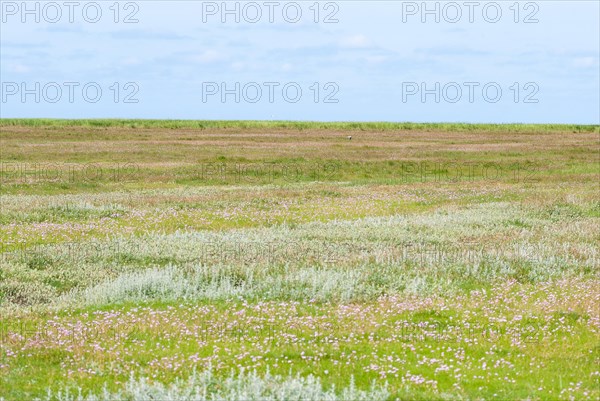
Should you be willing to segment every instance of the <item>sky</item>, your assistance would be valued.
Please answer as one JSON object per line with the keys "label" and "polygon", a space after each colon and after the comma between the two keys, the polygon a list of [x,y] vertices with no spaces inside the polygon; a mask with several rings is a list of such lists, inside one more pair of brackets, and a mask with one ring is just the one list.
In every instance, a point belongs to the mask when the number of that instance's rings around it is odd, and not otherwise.
{"label": "sky", "polygon": [[491,123],[553,123],[600,124],[600,1],[480,1],[224,1],[6,1],[2,0],[0,38],[1,118],[131,118],[174,119],[458,122]]}

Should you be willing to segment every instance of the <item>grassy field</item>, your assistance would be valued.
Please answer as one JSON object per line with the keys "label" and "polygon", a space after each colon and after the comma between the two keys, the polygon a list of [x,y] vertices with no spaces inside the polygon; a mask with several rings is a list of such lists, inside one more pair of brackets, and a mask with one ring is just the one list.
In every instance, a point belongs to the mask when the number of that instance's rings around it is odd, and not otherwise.
{"label": "grassy field", "polygon": [[0,399],[114,400],[233,400],[504,400],[599,399],[600,393],[600,126],[508,125],[110,120],[4,120],[0,120]]}

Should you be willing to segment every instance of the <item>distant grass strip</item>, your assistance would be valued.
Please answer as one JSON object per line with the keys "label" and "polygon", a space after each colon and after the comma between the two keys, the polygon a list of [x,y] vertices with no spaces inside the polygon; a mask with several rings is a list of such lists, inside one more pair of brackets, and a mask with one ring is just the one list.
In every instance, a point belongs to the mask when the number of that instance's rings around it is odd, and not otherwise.
{"label": "distant grass strip", "polygon": [[76,127],[103,128],[152,128],[175,129],[187,128],[192,129],[245,129],[252,128],[256,129],[265,128],[298,129],[298,130],[311,129],[343,130],[348,131],[382,131],[407,130],[470,132],[468,131],[533,133],[546,132],[600,132],[600,125],[539,124],[479,124],[457,123],[423,123],[401,122],[326,122],[304,121],[280,121],[192,120],[155,120],[133,119],[12,119],[0,119],[0,127],[38,127],[53,128]]}

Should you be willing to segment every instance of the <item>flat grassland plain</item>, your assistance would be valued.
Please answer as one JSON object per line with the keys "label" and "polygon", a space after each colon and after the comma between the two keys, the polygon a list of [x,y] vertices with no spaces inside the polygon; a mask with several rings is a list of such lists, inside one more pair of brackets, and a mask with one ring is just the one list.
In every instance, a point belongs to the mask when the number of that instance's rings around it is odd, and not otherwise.
{"label": "flat grassland plain", "polygon": [[186,399],[401,400],[471,399],[502,400],[598,399],[600,395],[600,285],[598,248],[600,217],[600,130],[598,126],[425,124],[79,120],[18,120],[0,119],[1,143],[0,397],[7,400],[42,399],[182,400]]}

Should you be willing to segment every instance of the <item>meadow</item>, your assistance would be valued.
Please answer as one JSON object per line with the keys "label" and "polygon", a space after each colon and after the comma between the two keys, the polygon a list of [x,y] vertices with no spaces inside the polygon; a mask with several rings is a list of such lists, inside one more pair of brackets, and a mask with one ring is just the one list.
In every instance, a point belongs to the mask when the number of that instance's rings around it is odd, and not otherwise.
{"label": "meadow", "polygon": [[0,400],[441,400],[598,400],[600,393],[600,127],[568,125],[260,122],[127,120],[36,120],[0,119]]}

